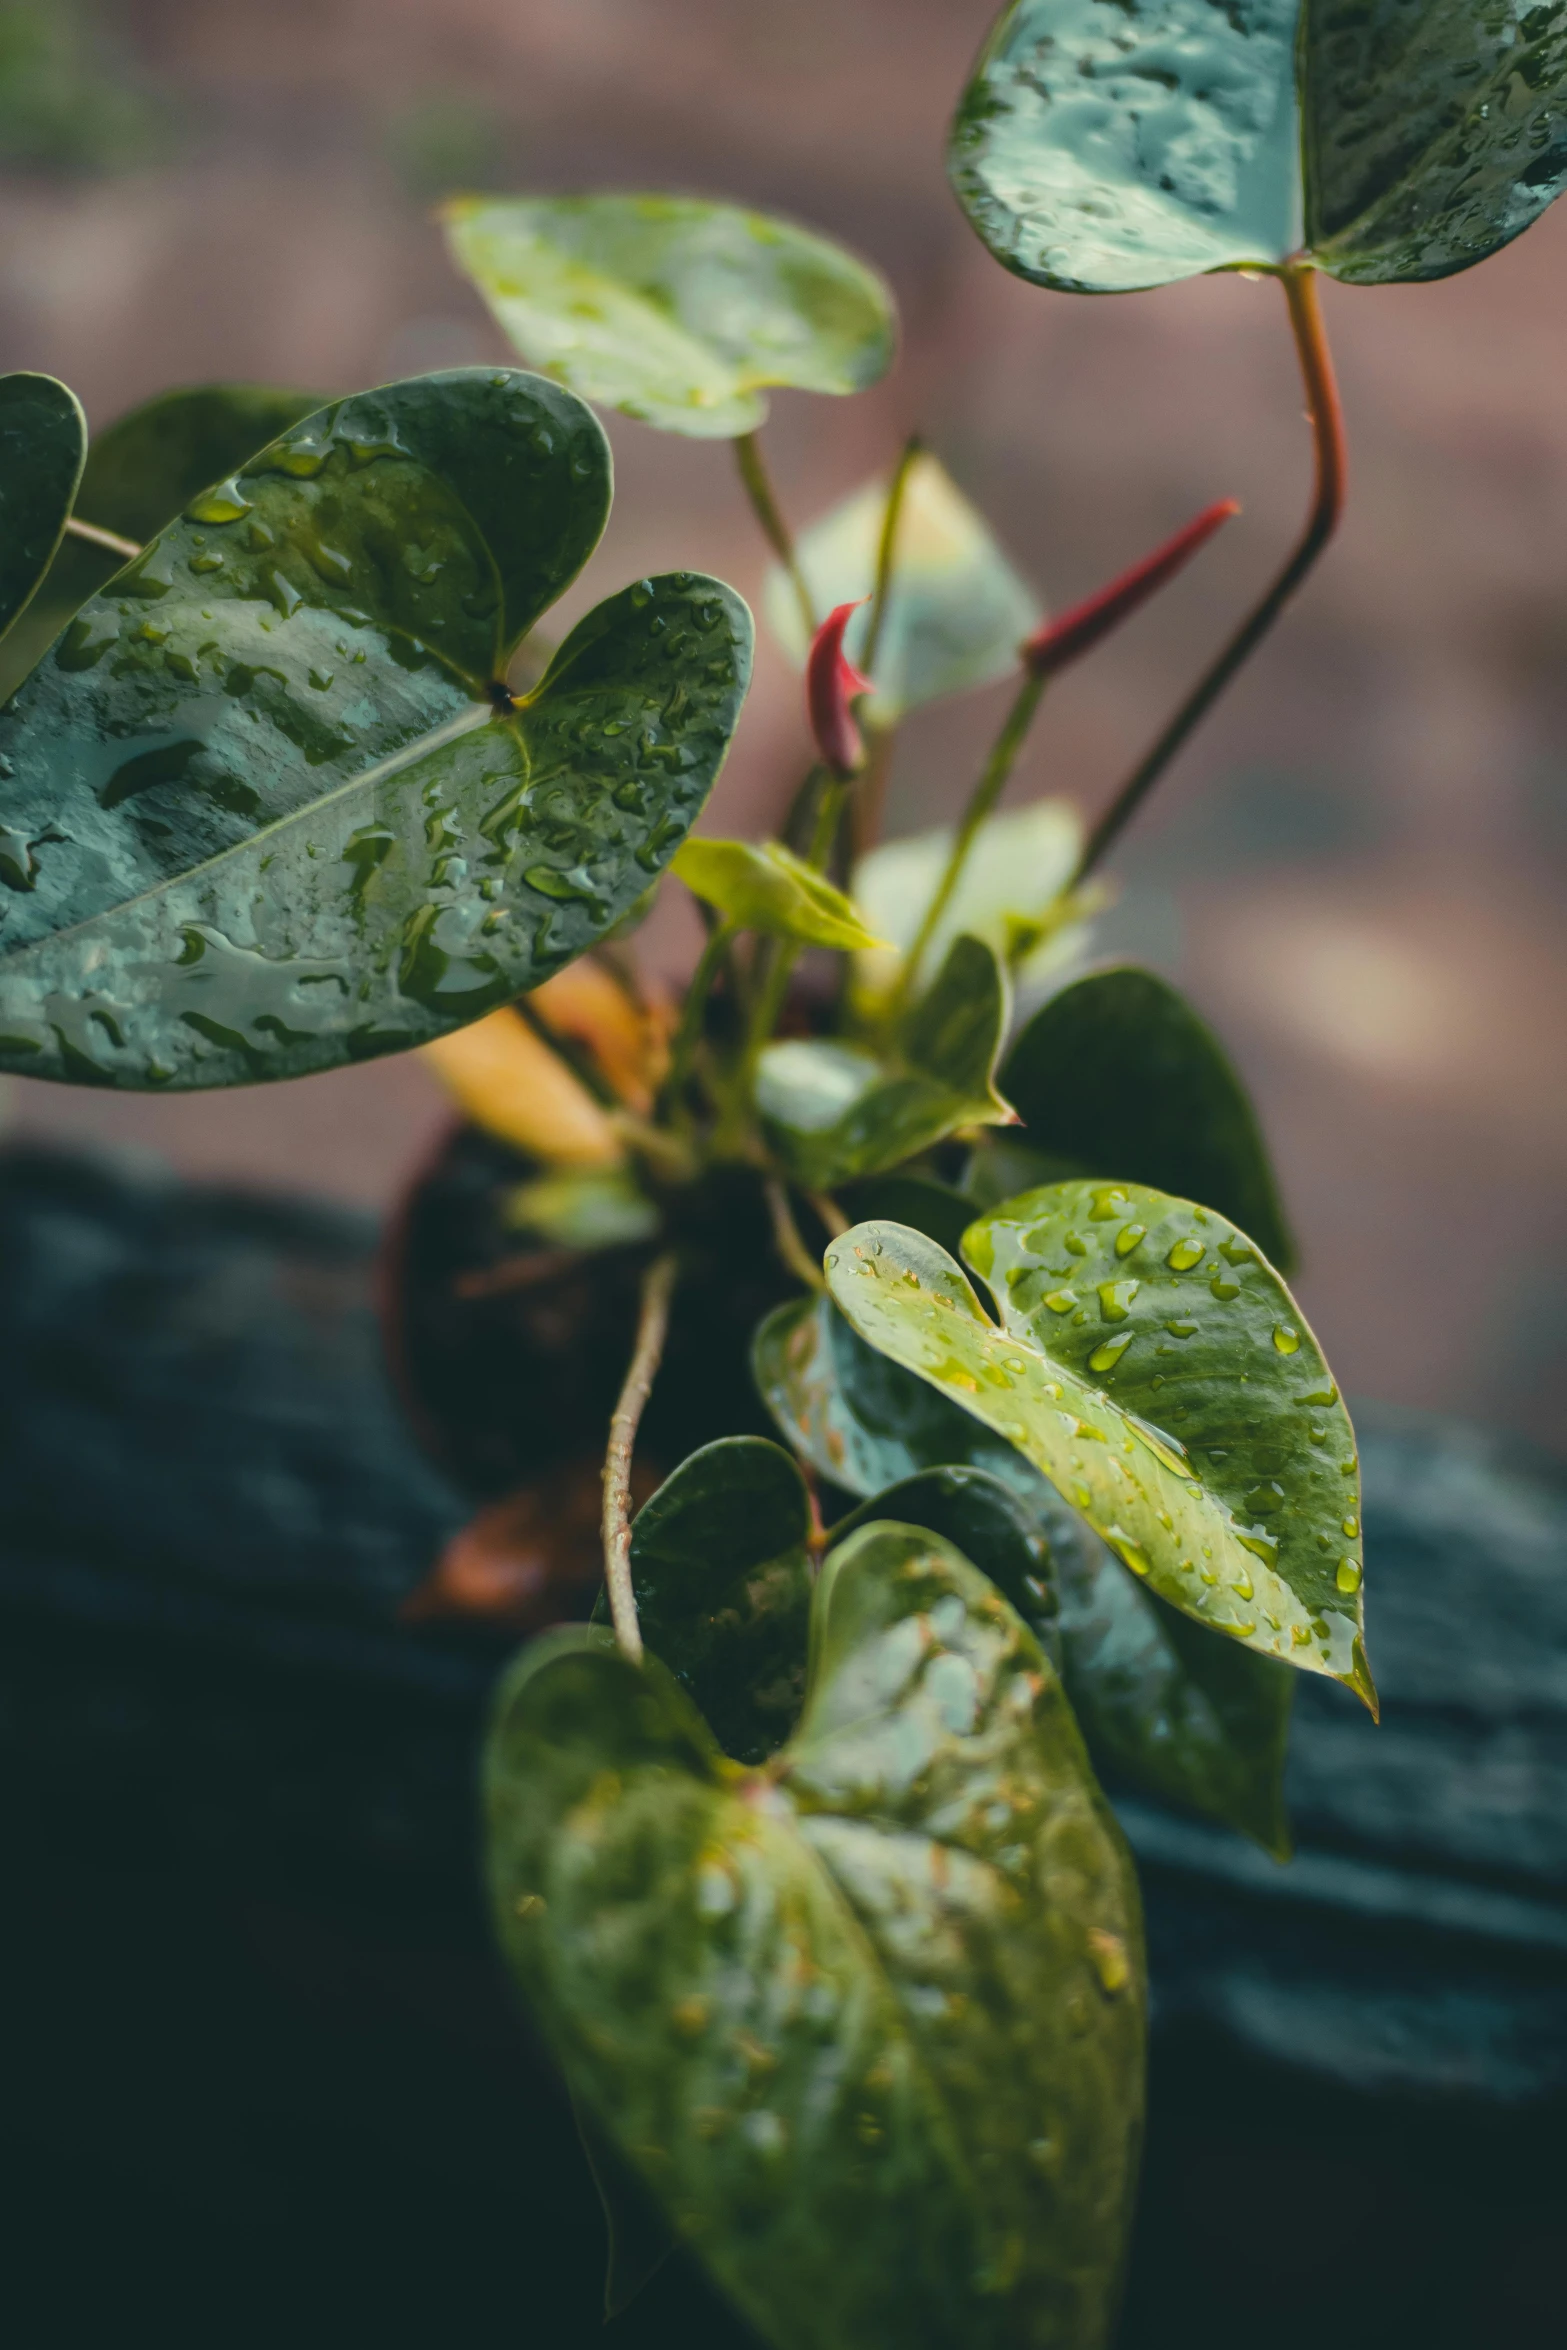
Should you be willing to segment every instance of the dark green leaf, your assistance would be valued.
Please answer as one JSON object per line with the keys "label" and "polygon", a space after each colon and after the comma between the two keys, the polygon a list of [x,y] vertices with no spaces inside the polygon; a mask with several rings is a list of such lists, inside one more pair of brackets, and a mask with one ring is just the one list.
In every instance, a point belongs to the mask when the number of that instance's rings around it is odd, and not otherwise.
{"label": "dark green leaf", "polygon": [[906,1527],[869,1525],[831,1554],[813,1602],[811,1684],[797,1737],[762,1773],[725,1765],[684,1696],[655,1663],[639,1672],[594,1631],[556,1633],[525,1651],[503,1689],[485,1763],[491,1886],[505,1951],[576,2091],[594,2109],[737,2306],[781,2350],[1008,2350],[1101,2343],[1113,2309],[1139,2133],[1143,2041],[1141,1944],[1134,1879],[1048,1660],[993,1586],[945,1543]]}
{"label": "dark green leaf", "polygon": [[[1016,672],[1020,645],[1044,617],[1040,603],[936,457],[926,452],[909,467],[897,525],[894,569],[878,639],[870,719],[889,728],[922,703],[985,685]],[[889,484],[881,479],[862,488],[803,534],[796,545],[799,566],[818,612],[869,598],[875,585]],[[789,574],[777,565],[768,574],[765,596],[766,617],[795,664],[803,667],[808,646],[798,595]],[[871,615],[866,608],[850,621],[843,647],[853,661],[861,659]]]}
{"label": "dark green leaf", "polygon": [[[321,406],[319,396],[262,385],[215,385],[170,391],[127,412],[91,442],[75,503],[77,518],[140,545],[175,520],[192,497],[235,472],[249,457]],[[78,609],[123,567],[124,558],[75,537],[60,546],[39,597],[0,658],[0,702],[7,698]]]}
{"label": "dark green leaf", "polygon": [[730,206],[674,197],[603,194],[555,198],[462,199],[447,207],[448,241],[457,266],[474,282],[519,353],[578,393],[663,429],[698,437],[730,437],[751,432],[765,420],[767,386],[852,394],[879,379],[891,361],[896,336],[892,296],[883,279],[842,248],[789,223]]}
{"label": "dark green leaf", "polygon": [[85,455],[86,425],[80,405],[68,388],[50,376],[20,372],[0,376],[0,635],[7,631],[33,598],[54,557],[71,512]]}
{"label": "dark green leaf", "polygon": [[757,843],[706,837],[687,839],[675,855],[672,869],[692,893],[740,927],[804,944],[839,950],[875,947],[879,942],[860,917],[852,902],[813,867],[776,840]]}
{"label": "dark green leaf", "polygon": [[1358,1463],[1352,1429],[1316,1343],[1284,1285],[1248,1240],[1215,1213],[1140,1187],[1067,1183],[1026,1195],[974,1226],[965,1253],[1001,1304],[1003,1328],[990,1323],[960,1267],[932,1242],[897,1225],[861,1225],[830,1245],[826,1261],[830,1291],[861,1335],[1016,1446],[1151,1588],[1198,1621],[1303,1668],[1339,1679],[1376,1704],[1363,1650]]}
{"label": "dark green leaf", "polygon": [[584,2154],[601,2202],[608,2238],[604,2301],[605,2320],[620,2314],[660,2269],[677,2242],[673,2228],[636,2171],[589,2108],[573,2093],[570,2100]]}
{"label": "dark green leaf", "polygon": [[1043,1625],[993,1549],[984,1556],[949,1523],[937,1523],[908,1497],[924,1482],[916,1472],[946,1463],[981,1463],[1022,1512],[1032,1542],[1048,1553],[1060,1595],[1059,1639],[1065,1685],[1095,1763],[1119,1782],[1236,1827],[1278,1855],[1288,1848],[1281,1784],[1293,1677],[1270,1658],[1208,1635],[1139,1583],[1021,1453],[920,1378],[865,1345],[826,1298],[781,1307],[760,1327],[754,1352],[754,1375],[783,1432],[820,1474],[852,1492],[872,1497],[848,1524],[870,1515],[931,1523],[988,1572],[1042,1637]]}
{"label": "dark green leaf", "polygon": [[915,1526],[941,1537],[995,1583],[1060,1670],[1060,1607],[1050,1545],[1038,1515],[1015,1490],[984,1469],[946,1464],[926,1469],[880,1492],[833,1526],[834,1545],[873,1520]]}
{"label": "dark green leaf", "polygon": [[1295,1253],[1254,1111],[1237,1074],[1208,1028],[1165,981],[1146,971],[1124,966],[1092,972],[1059,991],[1027,1023],[1006,1057],[1000,1083],[1024,1122],[1027,1145],[1079,1164],[1086,1175],[1139,1182],[1216,1209],[1247,1233],[1281,1272],[1294,1270]]}
{"label": "dark green leaf", "polygon": [[756,1098],[769,1140],[797,1181],[815,1190],[894,1166],[962,1126],[1009,1123],[1012,1113],[994,1086],[994,1071],[1008,1019],[1010,997],[1006,977],[992,949],[970,936],[956,938],[929,990],[916,1002],[897,1036],[895,1055],[885,1061],[858,1047],[826,1040],[793,1040],[769,1046],[761,1056]]}
{"label": "dark green leaf", "polygon": [[1363,0],[1353,7],[1304,7],[1298,0],[1015,0],[993,30],[959,110],[950,156],[955,188],[977,231],[1006,267],[1036,282],[1077,291],[1125,291],[1220,268],[1275,266],[1303,248],[1332,274],[1361,283],[1440,278],[1484,258],[1529,226],[1567,182],[1567,5],[1506,0],[1480,10],[1469,0]]}
{"label": "dark green leaf", "polygon": [[329,407],[200,498],[81,614],[0,718],[0,815],[22,837],[26,879],[0,902],[0,1064],[48,1077],[178,1089],[298,1075],[426,1041],[536,984],[606,933],[664,865],[707,797],[749,676],[750,616],[720,583],[684,573],[639,583],[602,603],[574,628],[537,689],[515,707],[495,692],[511,648],[572,577],[596,542],[609,500],[608,451],[590,410],[537,377],[472,370],[417,379]]}
{"label": "dark green leaf", "polygon": [[631,1566],[643,1637],[702,1711],[727,1753],[744,1762],[761,1762],[790,1734],[802,1703],[811,1590],[809,1501],[801,1473],[789,1454],[761,1438],[737,1437],[712,1442],[682,1463],[638,1513],[632,1532]]}

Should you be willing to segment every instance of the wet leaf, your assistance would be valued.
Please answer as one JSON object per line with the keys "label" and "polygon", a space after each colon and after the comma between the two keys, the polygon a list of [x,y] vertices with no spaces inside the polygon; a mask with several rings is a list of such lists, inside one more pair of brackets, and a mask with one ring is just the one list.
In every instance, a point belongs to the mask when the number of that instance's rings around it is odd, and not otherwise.
{"label": "wet leaf", "polygon": [[1077,1163],[1087,1174],[1142,1183],[1216,1209],[1254,1239],[1275,1266],[1288,1273],[1296,1254],[1253,1108],[1241,1080],[1213,1034],[1173,988],[1151,972],[1121,966],[1092,972],[1061,989],[1027,1023],[1007,1054],[1000,1082],[1022,1118],[1027,1145]]}
{"label": "wet leaf", "polygon": [[[91,441],[75,502],[76,518],[140,545],[176,519],[191,498],[232,474],[252,455],[321,406],[320,395],[256,385],[214,385],[169,391],[125,413]],[[125,557],[73,537],[61,544],[41,590],[0,659],[0,701],[6,700],[76,611],[124,566]]]}
{"label": "wet leaf", "polygon": [[685,840],[672,861],[672,870],[691,892],[739,927],[804,944],[842,950],[873,947],[879,943],[849,898],[814,868],[777,841],[753,843],[704,837]]}
{"label": "wet leaf", "polygon": [[992,253],[1017,274],[1066,290],[1107,292],[1156,285],[1215,268],[1274,266],[1303,249],[1329,272],[1354,283],[1440,278],[1486,257],[1527,227],[1567,183],[1567,5],[1511,0],[1480,10],[1469,0],[1373,0],[1351,9],[1303,9],[1299,0],[1073,0],[1015,0],[990,34],[954,125],[950,166],[961,203]]}
{"label": "wet leaf", "polygon": [[[964,497],[937,458],[926,452],[910,465],[898,520],[893,573],[877,647],[870,721],[887,728],[924,703],[991,683],[1018,670],[1019,646],[1039,623],[1043,606],[997,543],[977,509]],[[889,484],[880,479],[863,487],[800,536],[796,554],[816,609],[823,612],[870,597],[875,583]],[[791,660],[803,668],[808,648],[797,593],[780,565],[768,572],[764,605],[767,619]],[[871,613],[862,608],[849,623],[843,647],[856,663],[864,653]]]}
{"label": "wet leaf", "polygon": [[749,1764],[764,1761],[793,1730],[803,1699],[812,1580],[809,1555],[810,1508],[805,1483],[791,1454],[762,1438],[718,1439],[685,1460],[642,1508],[632,1526],[631,1567],[643,1638],[700,1709],[727,1754]]}
{"label": "wet leaf", "polygon": [[1057,1669],[1061,1670],[1059,1601],[1050,1545],[1039,1518],[1019,1494],[988,1471],[970,1466],[934,1466],[883,1490],[833,1526],[832,1539],[837,1546],[866,1523],[887,1522],[914,1526],[941,1537],[993,1582],[1022,1619]]}
{"label": "wet leaf", "polygon": [[932,2350],[1101,2342],[1113,2309],[1139,2134],[1143,2045],[1141,1940],[1134,1880],[1049,1661],[992,1585],[944,1542],[906,1527],[868,1525],[830,1555],[813,1601],[811,1682],[797,1735],[762,1773],[726,1766],[690,1704],[660,1666],[631,1667],[602,1634],[561,1632],[524,1653],[502,1690],[485,1764],[491,1888],[509,1960],[576,2093],[594,2111],[741,2312],[782,2350]]}
{"label": "wet leaf", "polygon": [[881,277],[837,244],[783,221],[730,206],[668,196],[601,194],[552,198],[460,199],[445,208],[449,248],[522,356],[582,396],[660,428],[696,437],[731,437],[752,432],[766,419],[768,386],[846,395],[877,381],[892,360],[896,328],[892,295]]}
{"label": "wet leaf", "polygon": [[34,596],[55,555],[71,512],[85,455],[87,426],[79,403],[66,386],[46,375],[18,372],[0,376],[0,635],[10,628]]}
{"label": "wet leaf", "polygon": [[632,2165],[581,2099],[573,2093],[570,2100],[582,2147],[602,2206],[608,2240],[603,2314],[608,2321],[624,2310],[658,2271],[676,2245],[676,2233]]}
{"label": "wet leaf", "polygon": [[885,1220],[906,1224],[938,1241],[952,1253],[958,1252],[962,1237],[982,1203],[957,1188],[929,1177],[893,1171],[848,1184],[838,1193],[838,1203],[850,1222]]}
{"label": "wet leaf", "polygon": [[[1048,800],[989,819],[976,836],[955,890],[927,949],[924,968],[934,968],[964,932],[984,941],[1028,983],[1080,950],[1084,934],[1080,911],[1063,900],[1083,849],[1082,818],[1068,803]],[[891,945],[857,954],[852,975],[857,1014],[870,1021],[891,994],[944,873],[954,840],[954,828],[944,827],[879,846],[857,864],[851,885],[868,925]],[[1057,910],[1064,918],[1057,926],[1047,919]],[[1019,938],[1030,924],[1037,935]]]}
{"label": "wet leaf", "polygon": [[[1248,1834],[1277,1855],[1288,1849],[1281,1783],[1293,1676],[1270,1658],[1208,1635],[1140,1583],[1021,1453],[918,1376],[866,1345],[827,1298],[777,1308],[757,1332],[753,1373],[784,1435],[819,1474],[868,1499],[856,1516],[911,1517],[932,1524],[907,1498],[922,1483],[918,1470],[973,1474],[978,1466],[1006,1490],[1050,1562],[1061,1605],[1057,1632],[1066,1689],[1096,1766],[1114,1783],[1188,1808]],[[1042,1638],[1044,1626],[991,1553],[982,1559],[948,1523],[933,1524],[989,1572]],[[965,1473],[938,1464],[974,1463]]]}
{"label": "wet leaf", "polygon": [[1014,1444],[1149,1586],[1195,1620],[1302,1668],[1339,1679],[1376,1704],[1364,1656],[1358,1465],[1352,1429],[1315,1341],[1279,1276],[1223,1217],[1141,1187],[1069,1182],[1026,1195],[974,1225],[964,1251],[999,1302],[1004,1327],[990,1322],[960,1267],[933,1243],[897,1225],[860,1225],[829,1247],[828,1287],[861,1336]]}
{"label": "wet leaf", "polygon": [[797,1180],[816,1190],[893,1166],[961,1127],[1008,1123],[1013,1113],[996,1089],[993,1074],[1008,1020],[1010,989],[993,950],[975,938],[955,939],[933,983],[913,1007],[898,1035],[894,1053],[884,1060],[860,1048],[828,1040],[790,1040],[767,1047],[760,1059],[756,1096],[768,1138]]}
{"label": "wet leaf", "polygon": [[21,835],[32,866],[25,889],[0,892],[0,1063],[40,1076],[145,1088],[212,1086],[303,1074],[425,1042],[537,984],[604,935],[672,855],[717,774],[748,678],[750,618],[722,584],[686,573],[638,583],[603,602],[570,633],[535,692],[513,705],[494,689],[511,647],[575,574],[596,541],[609,500],[608,454],[597,422],[568,392],[516,372],[469,370],[421,378],[324,409],[196,502],[79,615],[0,718],[0,816]]}

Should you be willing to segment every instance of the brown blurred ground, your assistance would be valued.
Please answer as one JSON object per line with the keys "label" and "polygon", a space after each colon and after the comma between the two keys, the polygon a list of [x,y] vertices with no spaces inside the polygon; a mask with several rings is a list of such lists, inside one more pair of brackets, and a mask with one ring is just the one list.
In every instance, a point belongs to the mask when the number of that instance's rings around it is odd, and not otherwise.
{"label": "brown blurred ground", "polygon": [[[113,178],[13,174],[0,188],[0,364],[60,372],[99,422],[167,383],[246,375],[336,389],[499,351],[480,308],[446,267],[427,201],[440,185],[681,187],[777,207],[852,241],[889,271],[904,307],[906,349],[891,381],[855,404],[780,397],[768,440],[794,516],[805,519],[879,464],[916,421],[1053,601],[1076,596],[1214,495],[1238,493],[1246,514],[1160,606],[1057,692],[1019,783],[1099,801],[1278,554],[1304,503],[1308,452],[1277,291],[1228,278],[1098,303],[1041,294],[1006,277],[972,240],[945,189],[943,127],[991,0],[483,0],[121,0],[110,21],[170,122],[165,153]],[[1222,1027],[1256,1086],[1307,1251],[1303,1296],[1347,1389],[1461,1410],[1567,1446],[1567,955],[1561,921],[1567,874],[1567,206],[1484,269],[1435,288],[1326,294],[1353,434],[1353,498],[1344,537],[1275,640],[1184,760],[1119,864],[1126,892],[1108,935],[1177,974]],[[422,1069],[401,1062],[247,1094],[155,1102],[15,1084],[11,1128],[134,1143],[188,1168],[387,1202],[443,1113]],[[667,439],[614,419],[618,509],[572,610],[645,568],[683,563],[717,570],[755,598],[762,564],[722,446]],[[725,829],[761,824],[780,803],[803,747],[792,680],[769,648],[714,814]],[[951,804],[995,715],[988,697],[944,709],[902,753],[893,823],[906,829]],[[672,964],[686,944],[675,908],[655,936]]]}

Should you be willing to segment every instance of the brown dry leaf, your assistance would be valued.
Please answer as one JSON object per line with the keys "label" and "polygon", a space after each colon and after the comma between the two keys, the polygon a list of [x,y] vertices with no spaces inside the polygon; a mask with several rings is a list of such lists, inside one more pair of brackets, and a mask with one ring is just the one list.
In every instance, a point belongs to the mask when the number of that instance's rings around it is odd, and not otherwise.
{"label": "brown dry leaf", "polygon": [[[486,1507],[449,1541],[430,1576],[405,1600],[400,1611],[404,1622],[459,1621],[492,1623],[511,1632],[534,1633],[558,1622],[586,1619],[603,1579],[601,1464],[594,1458],[580,1459]],[[661,1478],[641,1460],[633,1468],[630,1492],[637,1506],[655,1490]]]}

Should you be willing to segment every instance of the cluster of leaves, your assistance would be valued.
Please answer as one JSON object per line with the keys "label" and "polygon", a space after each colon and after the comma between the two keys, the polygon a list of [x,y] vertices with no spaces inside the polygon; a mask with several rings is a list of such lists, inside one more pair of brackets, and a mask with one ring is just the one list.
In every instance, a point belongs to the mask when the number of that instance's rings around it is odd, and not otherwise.
{"label": "cluster of leaves", "polygon": [[[1329,1370],[1286,1285],[1294,1250],[1253,1114],[1221,1047],[1167,983],[1131,966],[1083,967],[1094,902],[1080,820],[1064,803],[994,812],[1046,680],[1171,574],[1228,507],[1055,624],[933,455],[917,447],[794,544],[756,442],[770,386],[849,394],[884,373],[896,342],[889,290],[854,256],[790,224],[684,198],[466,199],[447,208],[451,250],[535,372],[459,369],[329,403],[253,386],[168,394],[89,443],[72,395],[35,375],[0,390],[0,1066],[58,1080],[161,1089],[255,1083],[421,1045],[486,1136],[483,1189],[509,1251],[466,1294],[527,1299],[550,1463],[604,1434],[603,1361],[650,1356],[673,1279],[667,1382],[689,1407],[645,1422],[665,1474],[629,1531],[629,1593],[615,1582],[616,1452],[607,1519],[614,1617],[526,1647],[500,1693],[485,1774],[499,1935],[568,2075],[613,2206],[636,2179],[660,2217],[619,2234],[617,2301],[679,2232],[761,2333],[782,2345],[1096,2345],[1111,2324],[1141,2118],[1144,1984],[1135,1881],[1099,1780],[1182,1805],[1287,1852],[1281,1780],[1294,1670],[1334,1677],[1369,1703],[1355,1438]],[[1040,283],[1108,291],[1218,267],[1405,280],[1466,266],[1518,233],[1562,184],[1566,8],[1380,5],[1321,18],[1279,0],[1017,0],[984,50],[953,135],[958,193],[997,257]],[[533,632],[594,551],[611,502],[609,451],[590,401],[689,436],[729,442],[776,559],[766,612],[805,676],[818,753],[773,841],[692,837],[740,713],[752,658],[751,616],[722,582],[677,572],[620,588],[551,648]],[[966,808],[946,831],[877,844],[894,731],[929,701],[1012,674],[1018,698]],[[624,941],[668,869],[699,907],[707,941],[683,1005],[666,1005]]]}

